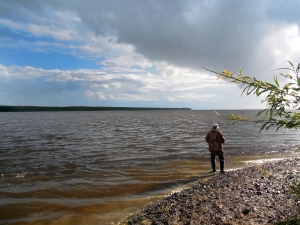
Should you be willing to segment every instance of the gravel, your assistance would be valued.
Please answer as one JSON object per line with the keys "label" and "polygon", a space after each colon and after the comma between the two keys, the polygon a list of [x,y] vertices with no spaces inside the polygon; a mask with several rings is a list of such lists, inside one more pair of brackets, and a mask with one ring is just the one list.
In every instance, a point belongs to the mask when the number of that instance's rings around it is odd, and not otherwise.
{"label": "gravel", "polygon": [[245,168],[229,171],[224,174],[217,174],[209,178],[203,179],[198,182],[193,186],[168,196],[157,203],[150,205],[133,215],[129,215],[124,221],[118,224],[125,225],[141,224],[146,225],[193,225],[204,224],[235,225],[273,224],[279,221],[289,219],[299,214],[300,210],[300,203],[291,192],[290,189],[292,182],[300,181],[300,158],[294,158],[253,165]]}

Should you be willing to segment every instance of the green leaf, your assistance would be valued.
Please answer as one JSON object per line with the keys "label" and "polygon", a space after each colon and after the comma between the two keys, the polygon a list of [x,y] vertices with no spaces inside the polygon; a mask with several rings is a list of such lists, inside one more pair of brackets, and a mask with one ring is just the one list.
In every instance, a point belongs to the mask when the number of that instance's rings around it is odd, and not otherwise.
{"label": "green leaf", "polygon": [[249,89],[248,85],[247,88],[246,86],[243,90],[241,95],[243,95],[243,94],[246,90],[248,88]]}
{"label": "green leaf", "polygon": [[265,129],[263,128],[267,127],[265,126],[271,123],[269,122],[267,122],[263,124],[260,129],[259,133],[263,130]]}
{"label": "green leaf", "polygon": [[263,93],[269,91],[266,89],[262,91],[257,94],[257,96],[259,96]]}
{"label": "green leaf", "polygon": [[294,78],[289,74],[285,74],[281,73],[279,74],[289,79],[290,79]]}
{"label": "green leaf", "polygon": [[300,69],[300,63],[299,63],[296,70],[296,73],[297,75]]}
{"label": "green leaf", "polygon": [[263,88],[268,88],[269,85],[270,84],[264,81],[261,82],[263,86],[266,86]]}
{"label": "green leaf", "polygon": [[288,83],[282,88],[285,89],[290,89],[290,86],[294,84],[295,83]]}
{"label": "green leaf", "polygon": [[279,83],[277,77],[274,77],[274,80],[277,87],[279,87]]}
{"label": "green leaf", "polygon": [[274,85],[270,83],[269,85],[271,86],[270,89],[273,90],[277,89],[278,88]]}
{"label": "green leaf", "polygon": [[219,118],[222,117],[216,110],[215,112],[218,116]]}
{"label": "green leaf", "polygon": [[259,94],[259,88],[257,88],[255,94],[257,97]]}
{"label": "green leaf", "polygon": [[285,126],[283,124],[279,126],[276,128],[276,132],[277,131],[282,127]]}
{"label": "green leaf", "polygon": [[298,79],[298,85],[300,88],[300,76]]}
{"label": "green leaf", "polygon": [[288,59],[287,62],[289,62],[289,63],[292,67],[294,70],[294,66]]}
{"label": "green leaf", "polygon": [[271,127],[275,125],[272,123],[270,124],[266,127],[266,131],[267,130]]}
{"label": "green leaf", "polygon": [[272,71],[283,70],[289,70],[294,72],[294,70],[289,68],[279,68],[271,71],[272,73]]}
{"label": "green leaf", "polygon": [[[248,88],[247,95],[250,95],[255,89],[255,87],[249,86]],[[249,89],[252,88],[251,90]]]}
{"label": "green leaf", "polygon": [[268,109],[266,109],[259,111],[255,116],[255,117],[259,117],[262,113],[266,111]]}

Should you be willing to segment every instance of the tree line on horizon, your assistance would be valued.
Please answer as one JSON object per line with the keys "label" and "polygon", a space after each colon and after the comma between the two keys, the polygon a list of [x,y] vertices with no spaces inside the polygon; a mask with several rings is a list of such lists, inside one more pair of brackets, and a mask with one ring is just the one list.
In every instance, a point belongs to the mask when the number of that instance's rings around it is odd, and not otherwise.
{"label": "tree line on horizon", "polygon": [[145,107],[118,107],[98,106],[65,106],[61,107],[57,106],[0,106],[0,112],[29,112],[50,111],[104,111],[125,110],[192,110],[189,108],[165,108]]}

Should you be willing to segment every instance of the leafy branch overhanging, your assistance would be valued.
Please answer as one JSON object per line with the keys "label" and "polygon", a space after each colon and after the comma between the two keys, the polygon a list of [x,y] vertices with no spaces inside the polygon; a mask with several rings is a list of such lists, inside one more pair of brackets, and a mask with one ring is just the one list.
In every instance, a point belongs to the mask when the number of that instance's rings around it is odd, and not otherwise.
{"label": "leafy branch overhanging", "polygon": [[[300,95],[299,97],[300,89],[300,62],[296,68],[290,61],[286,61],[290,64],[291,68],[281,68],[274,70],[286,70],[293,73],[292,74],[286,73],[280,73],[280,75],[288,79],[288,81],[285,85],[281,87],[276,76],[273,76],[274,84],[260,80],[255,77],[244,76],[241,68],[236,74],[227,70],[222,70],[222,72],[216,72],[206,68],[202,67],[206,70],[218,75],[217,79],[227,79],[239,85],[243,88],[242,95],[245,93],[247,95],[253,94],[257,96],[265,95],[265,99],[260,102],[266,103],[266,108],[258,112],[255,116],[259,118],[255,123],[262,123],[259,133],[260,132],[265,129],[267,130],[273,126],[277,130],[281,128],[292,129],[296,129],[300,128]],[[241,121],[250,121],[246,118],[238,115],[233,112],[232,114],[225,116],[225,118],[236,122]]]}

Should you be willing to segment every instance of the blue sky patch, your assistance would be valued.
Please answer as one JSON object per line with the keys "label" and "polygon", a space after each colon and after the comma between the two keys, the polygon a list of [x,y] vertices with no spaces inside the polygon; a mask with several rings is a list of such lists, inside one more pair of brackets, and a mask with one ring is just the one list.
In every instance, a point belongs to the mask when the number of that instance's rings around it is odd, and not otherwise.
{"label": "blue sky patch", "polygon": [[79,58],[72,55],[67,54],[63,54],[55,52],[48,53],[36,52],[22,51],[5,49],[5,51],[1,50],[0,60],[0,64],[7,66],[13,66],[11,65],[22,66],[29,66],[37,68],[40,68],[48,70],[52,69],[67,70],[73,70],[85,68],[88,69],[101,69],[101,66],[95,63],[98,61],[85,58]]}

